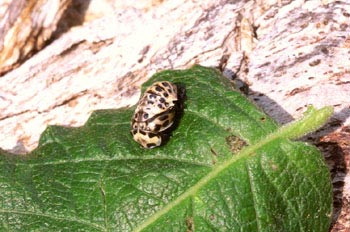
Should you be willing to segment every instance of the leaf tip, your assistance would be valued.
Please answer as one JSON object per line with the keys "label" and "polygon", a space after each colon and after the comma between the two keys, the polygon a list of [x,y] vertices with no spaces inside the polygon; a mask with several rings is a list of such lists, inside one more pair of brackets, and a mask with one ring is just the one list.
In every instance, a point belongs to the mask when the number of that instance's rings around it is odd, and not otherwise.
{"label": "leaf tip", "polygon": [[316,109],[313,105],[310,105],[304,113],[304,116],[300,119],[295,121],[280,128],[278,135],[279,136],[291,139],[296,139],[314,131],[318,129],[326,123],[329,118],[330,118],[334,111],[332,106],[326,106],[320,109]]}
{"label": "leaf tip", "polygon": [[334,108],[331,106],[326,106],[320,109],[316,109],[313,105],[309,105],[307,109],[304,113],[304,117],[308,117],[314,115],[312,114],[317,114],[323,118],[324,118],[328,119],[333,113],[334,112]]}

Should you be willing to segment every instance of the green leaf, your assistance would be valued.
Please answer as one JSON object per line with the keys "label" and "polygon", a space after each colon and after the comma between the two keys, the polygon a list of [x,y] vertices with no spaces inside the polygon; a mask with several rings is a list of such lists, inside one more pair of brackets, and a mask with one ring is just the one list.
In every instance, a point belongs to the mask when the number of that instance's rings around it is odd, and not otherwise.
{"label": "green leaf", "polygon": [[134,108],[98,111],[93,113],[85,126],[77,128],[67,128],[56,126],[49,126],[41,137],[38,148],[26,156],[13,155],[0,150],[0,231],[328,231],[332,209],[332,196],[329,172],[319,151],[306,143],[290,141],[318,128],[332,115],[332,108],[327,107],[317,110],[311,107],[302,119],[279,128],[277,124],[232,87],[229,81],[216,70],[199,66],[186,70],[164,71],[156,74],[143,86],[143,90],[155,81],[168,80],[185,87],[187,96],[183,116],[168,142],[159,148],[144,149],[134,142],[130,133],[130,121]]}

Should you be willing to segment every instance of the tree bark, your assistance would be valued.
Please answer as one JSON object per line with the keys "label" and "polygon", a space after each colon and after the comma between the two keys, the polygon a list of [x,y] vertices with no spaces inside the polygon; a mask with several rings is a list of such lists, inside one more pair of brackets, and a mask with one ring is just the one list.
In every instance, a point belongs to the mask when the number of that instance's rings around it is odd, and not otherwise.
{"label": "tree bark", "polygon": [[1,7],[3,11],[1,15],[2,20],[0,22],[0,75],[15,68],[36,51],[40,50],[50,38],[53,32],[56,30],[58,22],[70,3],[71,3],[71,0],[51,0],[47,1],[39,0],[14,0],[10,2],[3,2]]}
{"label": "tree bark", "polygon": [[[346,1],[272,1],[197,1],[141,1],[139,6],[116,3],[112,1],[63,1],[30,1],[18,0],[4,2],[0,7],[0,74],[0,147],[16,153],[26,153],[36,147],[41,133],[48,124],[82,126],[93,110],[131,106],[138,101],[140,85],[158,70],[187,68],[196,63],[221,69],[226,76],[236,82],[256,104],[282,125],[301,115],[310,103],[318,107],[333,105],[335,113],[328,124],[315,133],[304,138],[318,146],[323,152],[330,168],[334,185],[334,197],[335,207],[332,231],[345,231],[350,228],[349,215],[350,179],[349,175],[350,107],[349,101],[350,91],[350,26],[350,3]],[[86,22],[71,22],[78,19]]]}

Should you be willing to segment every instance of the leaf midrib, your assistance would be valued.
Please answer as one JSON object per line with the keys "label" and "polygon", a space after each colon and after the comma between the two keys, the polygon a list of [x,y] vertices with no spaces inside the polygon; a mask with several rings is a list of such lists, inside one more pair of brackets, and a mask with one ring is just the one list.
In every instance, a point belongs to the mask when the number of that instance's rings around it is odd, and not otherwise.
{"label": "leaf midrib", "polygon": [[[311,127],[313,126],[300,128],[300,124],[301,125],[313,119],[314,118],[319,117],[314,122],[313,128],[316,128],[324,124],[329,117],[333,111],[331,107],[325,107],[319,110],[313,109],[306,115],[301,119],[288,124],[282,127],[278,130],[266,136],[266,137],[255,144],[245,147],[237,154],[229,159],[225,162],[217,164],[210,172],[177,198],[164,207],[149,218],[147,219],[134,229],[135,232],[141,231],[154,222],[159,218],[168,212],[173,208],[189,197],[193,196],[204,186],[211,180],[218,176],[222,172],[229,168],[233,164],[238,161],[249,157],[255,155],[255,151],[263,146],[280,138],[289,139],[294,139],[299,137],[309,132]],[[288,133],[292,131],[296,131],[295,133]],[[297,132],[295,129],[299,129]]]}
{"label": "leaf midrib", "polygon": [[154,222],[163,215],[170,211],[174,207],[179,204],[184,200],[196,194],[196,192],[206,185],[209,181],[213,179],[228,168],[234,163],[249,156],[254,153],[257,149],[270,142],[276,139],[274,136],[269,136],[254,145],[249,146],[244,148],[236,155],[229,159],[225,162],[221,163],[216,166],[213,166],[213,169],[205,176],[201,179],[195,184],[173,201],[157,212],[145,221],[138,226],[134,231],[137,232],[142,230]]}

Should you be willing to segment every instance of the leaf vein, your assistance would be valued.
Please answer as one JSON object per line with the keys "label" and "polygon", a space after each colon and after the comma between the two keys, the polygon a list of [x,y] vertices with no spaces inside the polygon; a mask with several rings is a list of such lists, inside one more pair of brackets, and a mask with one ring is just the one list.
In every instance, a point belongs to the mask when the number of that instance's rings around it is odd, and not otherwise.
{"label": "leaf vein", "polygon": [[45,217],[50,218],[55,220],[68,221],[75,222],[97,229],[101,231],[106,231],[106,228],[95,223],[92,223],[88,221],[80,219],[67,217],[60,217],[49,214],[33,212],[23,211],[16,210],[12,210],[0,209],[0,213],[18,214],[23,215],[31,215],[41,217]]}

